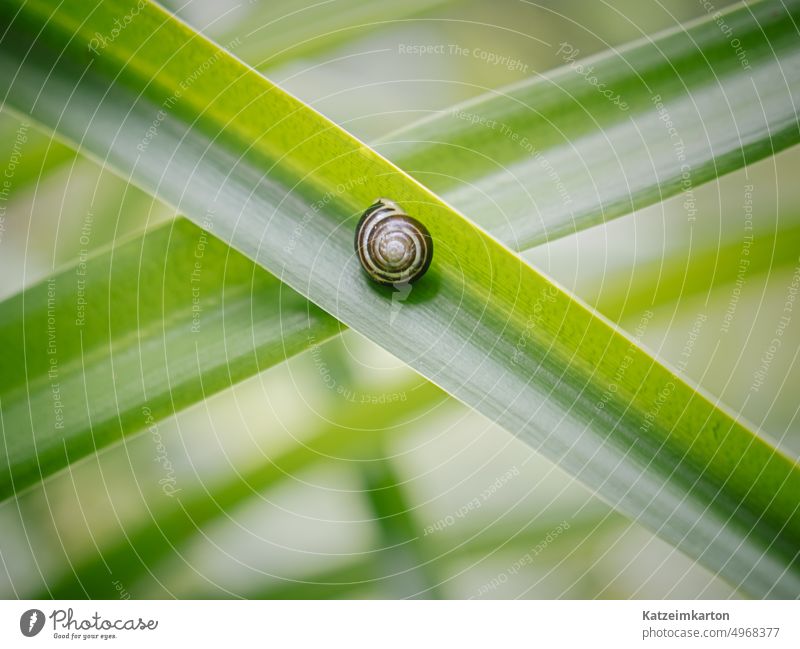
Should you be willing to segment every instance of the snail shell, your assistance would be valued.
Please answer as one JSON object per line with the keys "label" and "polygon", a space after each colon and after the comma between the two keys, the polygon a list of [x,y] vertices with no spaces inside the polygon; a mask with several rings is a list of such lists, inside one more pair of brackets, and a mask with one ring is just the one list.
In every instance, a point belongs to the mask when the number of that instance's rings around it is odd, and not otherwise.
{"label": "snail shell", "polygon": [[357,226],[355,236],[355,248],[362,266],[367,273],[374,281],[386,285],[404,284],[416,281],[426,272],[431,263],[433,252],[433,243],[427,228],[420,222],[404,213],[396,203],[388,199],[380,198],[363,213]]}

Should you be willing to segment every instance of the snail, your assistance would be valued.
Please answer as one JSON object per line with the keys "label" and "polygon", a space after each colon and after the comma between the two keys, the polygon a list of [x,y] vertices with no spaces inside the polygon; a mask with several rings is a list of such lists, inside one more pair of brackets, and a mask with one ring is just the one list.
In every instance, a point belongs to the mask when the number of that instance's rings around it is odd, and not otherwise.
{"label": "snail", "polygon": [[418,280],[429,268],[433,253],[433,243],[427,228],[420,222],[404,213],[394,201],[384,198],[378,198],[374,204],[367,208],[358,223],[355,234],[355,248],[362,266],[371,279],[381,284],[388,285],[407,284]]}

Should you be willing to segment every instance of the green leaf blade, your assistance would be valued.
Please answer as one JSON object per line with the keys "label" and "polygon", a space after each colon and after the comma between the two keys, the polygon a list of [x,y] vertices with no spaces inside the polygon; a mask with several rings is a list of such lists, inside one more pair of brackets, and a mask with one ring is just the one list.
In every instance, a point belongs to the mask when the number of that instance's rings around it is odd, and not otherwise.
{"label": "green leaf blade", "polygon": [[0,451],[0,496],[6,498],[73,461],[258,372],[340,331],[341,325],[242,256],[185,219],[178,220],[63,271],[0,305],[0,340],[7,353],[0,376],[0,403],[4,444]]}
{"label": "green leaf blade", "polygon": [[[562,44],[567,65],[553,72],[473,100],[385,138],[377,149],[477,220],[511,248],[523,251],[683,193],[687,219],[703,218],[693,207],[693,189],[701,184],[769,156],[800,142],[800,127],[796,107],[800,101],[800,41],[797,34],[800,4],[787,1],[779,11],[764,1],[721,14],[726,30],[714,18],[584,60],[574,58],[568,44]],[[621,110],[617,98],[627,106]]]}
{"label": "green leaf blade", "polygon": [[[111,1],[93,11],[82,2],[63,2],[58,21],[44,22],[50,5],[26,2],[25,19],[41,25],[47,42],[21,61],[19,48],[0,46],[2,69],[21,70],[23,82],[10,81],[9,101],[94,153],[201,224],[212,206],[214,232],[329,313],[386,349],[447,391],[516,434],[582,480],[613,505],[749,592],[762,596],[796,596],[800,591],[798,494],[800,469],[597,316],[374,152],[156,8],[147,5],[137,26],[127,28],[102,56],[85,64],[81,48],[122,4]],[[352,230],[359,213],[378,196],[390,196],[427,224],[437,246],[435,265],[398,311],[392,312],[391,293],[370,283],[357,266],[352,246]],[[143,153],[135,147],[136,139],[179,86],[182,96]],[[219,60],[184,89],[180,84],[212,57]]]}

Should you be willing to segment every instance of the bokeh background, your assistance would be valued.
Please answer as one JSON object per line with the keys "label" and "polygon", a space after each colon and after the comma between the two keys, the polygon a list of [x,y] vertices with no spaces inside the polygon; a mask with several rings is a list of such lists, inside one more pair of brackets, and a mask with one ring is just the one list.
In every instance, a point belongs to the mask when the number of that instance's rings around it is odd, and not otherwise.
{"label": "bokeh background", "polygon": [[[356,333],[346,333],[84,460],[0,506],[0,595],[6,598],[104,594],[109,597],[161,597],[726,598],[740,595],[731,587],[636,524],[615,513],[590,491],[502,429],[444,395]],[[800,453],[798,406],[800,327],[792,322],[760,393],[749,394],[752,377],[772,336],[800,252],[800,152],[795,148],[695,190],[699,219],[690,229],[679,197],[530,252],[530,261],[629,331],[638,328],[645,345],[667,364],[679,365],[688,337],[695,339],[686,374],[791,455]],[[368,143],[461,101],[563,65],[554,43],[568,43],[585,57],[707,14],[703,2],[638,0],[530,2],[520,0],[300,1],[191,0],[164,3],[184,20]],[[83,247],[79,233],[88,216],[94,221],[90,247],[99,250],[175,216],[174,211],[32,126],[28,130],[0,235],[0,298],[11,296],[75,259]],[[753,235],[772,253],[737,280],[748,184],[753,186]],[[10,164],[21,120],[0,112],[0,168]],[[712,273],[686,256],[690,237],[696,249],[719,250]],[[495,61],[459,53],[459,47],[495,54]],[[728,329],[722,324],[735,294],[737,312]],[[421,55],[412,46],[436,46]]]}

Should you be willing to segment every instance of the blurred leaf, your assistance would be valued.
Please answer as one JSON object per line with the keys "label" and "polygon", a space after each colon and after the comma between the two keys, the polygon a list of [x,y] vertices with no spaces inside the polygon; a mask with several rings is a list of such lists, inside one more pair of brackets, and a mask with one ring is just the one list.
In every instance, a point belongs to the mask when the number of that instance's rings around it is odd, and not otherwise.
{"label": "blurred leaf", "polygon": [[61,272],[0,305],[0,345],[5,349],[0,374],[0,425],[5,443],[0,449],[0,499],[8,497],[79,458],[256,373],[308,347],[310,341],[321,342],[341,329],[336,321],[247,259],[188,221],[180,219]]}
{"label": "blurred leaf", "polygon": [[[215,233],[317,304],[471,406],[515,433],[593,488],[616,507],[749,592],[761,596],[793,596],[800,591],[800,568],[796,561],[800,524],[796,495],[800,489],[800,469],[613,328],[371,150],[156,7],[148,5],[102,49],[88,47],[128,6],[114,0],[96,4],[66,0],[54,14],[49,2],[3,3],[6,32],[0,48],[0,73],[9,88],[7,102],[67,136],[201,224],[211,220]],[[359,270],[352,249],[352,229],[358,214],[378,196],[391,196],[426,223],[436,243],[436,259],[429,273],[397,310],[392,308],[391,290],[374,286]],[[147,140],[147,130],[158,115],[158,136]]]}
{"label": "blurred leaf", "polygon": [[708,293],[714,287],[733,282],[742,271],[742,258],[745,257],[746,273],[750,276],[797,263],[800,246],[800,225],[792,225],[756,235],[748,243],[747,252],[743,254],[743,241],[734,241],[723,246],[696,250],[673,251],[663,258],[637,264],[635,269],[629,269],[604,278],[604,290],[594,290],[592,295],[584,295],[585,299],[606,315],[616,321],[628,315],[639,313],[654,306],[685,298],[691,295]]}
{"label": "blurred leaf", "polygon": [[[521,529],[492,525],[451,547],[444,546],[433,537],[425,540],[430,547],[426,554],[435,556],[437,563],[445,559],[450,562],[471,561],[477,564],[500,555],[509,559],[509,569],[522,559],[534,558],[536,565],[558,566],[586,546],[590,546],[590,552],[584,552],[586,568],[583,575],[591,574],[592,565],[597,562],[594,536],[625,521],[613,513],[589,508],[568,523],[564,531],[558,534],[558,543],[546,543],[547,536],[567,521],[561,520],[538,521]],[[386,589],[392,589],[394,576],[377,574],[374,560],[361,558],[357,561],[288,583],[267,585],[242,594],[249,599],[322,599],[354,597],[366,589],[377,589],[378,594],[383,596]],[[438,585],[445,593],[449,582],[444,578]],[[489,589],[487,597],[498,596],[496,592]],[[525,565],[530,566],[534,561],[527,559]],[[210,598],[217,593],[207,593]]]}
{"label": "blurred leaf", "polygon": [[5,170],[11,170],[13,175],[9,183],[15,192],[33,183],[37,183],[51,171],[57,168],[67,161],[74,159],[75,153],[73,149],[55,139],[24,118],[17,118],[7,113],[1,113],[2,126],[0,133],[0,139],[7,148],[7,155],[0,163]]}
{"label": "blurred leaf", "polygon": [[222,43],[240,38],[241,44],[236,47],[236,54],[260,70],[268,69],[289,61],[296,61],[320,55],[348,42],[372,34],[382,28],[387,28],[450,3],[455,0],[409,0],[399,3],[394,0],[337,0],[322,2],[309,2],[304,5],[294,0],[267,0],[251,7],[251,15],[244,24],[247,28],[238,27],[214,38]]}
{"label": "blurred leaf", "polygon": [[[397,388],[410,394],[408,401],[396,401],[379,408],[365,408],[360,402],[347,404],[336,412],[337,425],[323,424],[302,444],[269,458],[221,483],[205,485],[183,493],[176,493],[172,499],[153,511],[150,518],[137,527],[128,528],[113,545],[101,548],[98,554],[79,562],[51,588],[46,587],[36,598],[72,599],[77,598],[117,598],[114,580],[124,583],[135,598],[144,595],[135,591],[135,584],[159,567],[160,562],[180,554],[182,546],[202,528],[215,520],[229,516],[241,505],[303,469],[320,462],[334,462],[334,458],[362,455],[360,448],[364,446],[373,449],[376,439],[400,432],[396,429],[401,420],[416,412],[439,411],[436,407],[445,401],[445,395],[431,384],[417,381]],[[169,592],[164,592],[159,596],[169,596]]]}
{"label": "blurred leaf", "polygon": [[373,559],[382,566],[383,575],[391,577],[392,598],[440,598],[439,580],[434,569],[433,559],[420,535],[421,527],[415,520],[413,509],[404,492],[402,481],[394,471],[390,461],[384,460],[366,464],[362,469],[365,494],[380,531],[380,545]]}
{"label": "blurred leaf", "polygon": [[800,4],[793,0],[777,6],[771,2],[752,3],[716,16],[583,60],[568,42],[558,46],[566,65],[554,72],[491,93],[439,114],[383,139],[376,149],[465,212],[514,250],[525,250],[682,193],[687,219],[703,218],[694,208],[693,188],[800,142],[800,127],[796,107],[800,101],[800,39],[797,32]]}
{"label": "blurred leaf", "polygon": [[[314,599],[329,599],[344,598],[355,594],[366,589],[380,587],[381,581],[376,577],[374,563],[362,560],[331,569],[306,579],[287,580],[278,584],[271,584],[259,589],[255,589],[246,594],[247,599],[272,600],[295,599],[307,600]],[[218,597],[217,593],[209,593],[207,597]]]}

